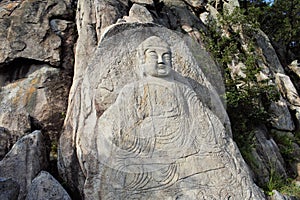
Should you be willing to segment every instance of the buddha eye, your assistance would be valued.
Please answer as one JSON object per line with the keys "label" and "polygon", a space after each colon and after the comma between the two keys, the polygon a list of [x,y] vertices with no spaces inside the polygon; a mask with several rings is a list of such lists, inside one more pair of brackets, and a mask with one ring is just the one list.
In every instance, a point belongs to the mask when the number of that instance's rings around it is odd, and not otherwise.
{"label": "buddha eye", "polygon": [[170,61],[171,59],[171,55],[168,53],[167,53],[163,55],[164,60]]}
{"label": "buddha eye", "polygon": [[156,59],[158,58],[157,53],[154,51],[149,51],[147,52],[150,57]]}

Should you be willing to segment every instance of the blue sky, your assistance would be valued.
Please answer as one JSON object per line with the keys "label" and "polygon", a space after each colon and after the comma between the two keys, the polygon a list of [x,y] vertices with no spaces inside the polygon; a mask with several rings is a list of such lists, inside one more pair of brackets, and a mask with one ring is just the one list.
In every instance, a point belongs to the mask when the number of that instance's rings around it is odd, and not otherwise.
{"label": "blue sky", "polygon": [[275,1],[273,0],[264,0],[265,2],[273,4],[272,3]]}

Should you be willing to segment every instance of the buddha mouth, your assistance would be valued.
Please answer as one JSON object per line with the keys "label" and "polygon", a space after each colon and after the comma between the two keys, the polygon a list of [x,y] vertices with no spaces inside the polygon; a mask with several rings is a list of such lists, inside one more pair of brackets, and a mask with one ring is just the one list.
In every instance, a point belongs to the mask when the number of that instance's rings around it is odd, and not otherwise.
{"label": "buddha mouth", "polygon": [[162,69],[166,68],[167,66],[167,65],[160,63],[158,65],[157,63],[157,68]]}
{"label": "buddha mouth", "polygon": [[168,73],[167,66],[163,64],[161,64],[157,66],[157,72],[160,74],[164,74]]}

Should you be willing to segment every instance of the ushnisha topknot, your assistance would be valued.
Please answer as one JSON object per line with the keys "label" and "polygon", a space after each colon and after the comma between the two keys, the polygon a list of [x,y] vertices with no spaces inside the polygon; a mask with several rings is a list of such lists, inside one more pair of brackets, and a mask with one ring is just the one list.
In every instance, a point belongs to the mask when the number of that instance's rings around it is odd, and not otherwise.
{"label": "ushnisha topknot", "polygon": [[163,40],[159,37],[155,36],[152,36],[148,38],[141,43],[139,47],[140,47],[145,50],[150,47],[156,47],[165,48],[170,50],[170,45]]}

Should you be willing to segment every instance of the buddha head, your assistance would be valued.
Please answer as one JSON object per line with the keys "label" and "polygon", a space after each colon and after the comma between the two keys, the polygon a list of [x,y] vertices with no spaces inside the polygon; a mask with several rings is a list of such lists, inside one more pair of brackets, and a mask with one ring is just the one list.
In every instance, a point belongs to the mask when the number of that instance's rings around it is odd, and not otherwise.
{"label": "buddha head", "polygon": [[143,77],[147,76],[160,77],[165,77],[170,76],[172,70],[171,55],[171,50],[169,45],[164,41],[160,38],[156,36],[151,36],[140,44],[137,50],[138,51],[137,55],[137,59],[141,62],[139,64],[141,68],[142,74]]}

